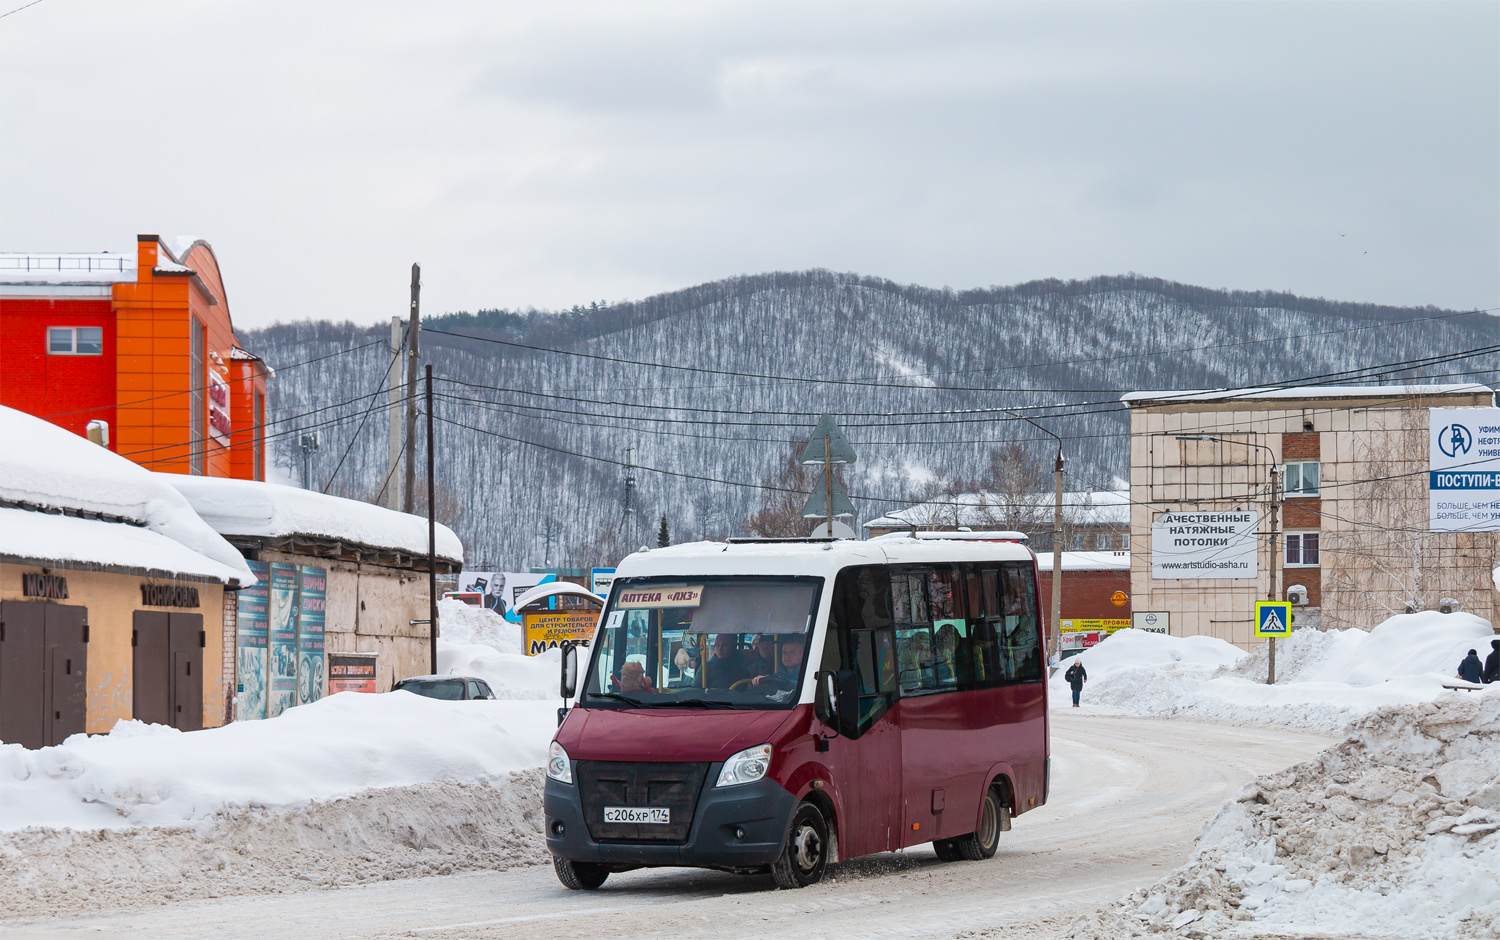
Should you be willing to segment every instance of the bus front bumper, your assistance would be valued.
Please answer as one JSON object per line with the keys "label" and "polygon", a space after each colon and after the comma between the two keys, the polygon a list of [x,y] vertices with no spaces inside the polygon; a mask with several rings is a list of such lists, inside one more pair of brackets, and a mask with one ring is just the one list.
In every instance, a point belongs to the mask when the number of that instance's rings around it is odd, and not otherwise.
{"label": "bus front bumper", "polygon": [[[787,831],[799,800],[776,782],[768,779],[721,789],[706,784],[698,800],[686,841],[679,843],[597,842],[589,835],[577,786],[546,778],[544,792],[545,831],[548,851],[560,859],[623,867],[700,867],[738,870],[768,867],[781,853]],[[717,780],[720,765],[713,764],[707,779]]]}

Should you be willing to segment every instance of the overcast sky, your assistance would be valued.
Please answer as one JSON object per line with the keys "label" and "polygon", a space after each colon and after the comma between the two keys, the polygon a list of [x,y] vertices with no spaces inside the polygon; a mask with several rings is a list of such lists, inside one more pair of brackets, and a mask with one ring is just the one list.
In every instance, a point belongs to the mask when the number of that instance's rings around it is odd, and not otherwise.
{"label": "overcast sky", "polygon": [[424,264],[424,312],[557,306],[640,297],[740,273],[820,267],[956,288],[1134,272],[1214,287],[1285,290],[1340,299],[1467,308],[1500,307],[1500,4],[716,4],[204,3],[46,1],[0,20],[0,250],[131,250],[136,232],[199,234],[215,245],[238,326],[317,316],[371,322],[405,312],[410,262]]}

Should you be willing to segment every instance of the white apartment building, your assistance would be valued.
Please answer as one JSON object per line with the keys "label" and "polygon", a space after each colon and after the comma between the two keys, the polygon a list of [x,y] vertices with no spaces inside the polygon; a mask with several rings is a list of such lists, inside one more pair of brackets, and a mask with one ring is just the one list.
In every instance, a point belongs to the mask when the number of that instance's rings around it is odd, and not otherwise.
{"label": "white apartment building", "polygon": [[[1396,612],[1439,608],[1447,601],[1495,623],[1500,604],[1492,573],[1500,559],[1500,533],[1428,531],[1429,408],[1494,407],[1496,394],[1487,386],[1467,385],[1325,386],[1227,392],[1134,392],[1123,397],[1130,410],[1131,610],[1168,612],[1172,635],[1213,635],[1247,649],[1254,645],[1254,601],[1293,596],[1296,627],[1371,628]],[[1271,484],[1273,467],[1282,468],[1278,539],[1272,539]],[[1168,549],[1184,542],[1224,547]],[[1211,576],[1215,569],[1231,569],[1233,576]],[[1168,532],[1187,533],[1187,539],[1168,539]]]}

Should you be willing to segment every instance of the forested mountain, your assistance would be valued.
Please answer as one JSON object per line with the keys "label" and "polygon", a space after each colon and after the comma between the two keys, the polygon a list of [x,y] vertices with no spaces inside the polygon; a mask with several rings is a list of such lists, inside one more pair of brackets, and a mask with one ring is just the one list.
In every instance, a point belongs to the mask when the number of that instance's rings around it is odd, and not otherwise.
{"label": "forested mountain", "polygon": [[[1421,376],[1440,381],[1493,380],[1493,357],[1410,366],[1413,361],[1495,343],[1496,319],[1484,314],[1341,303],[1277,293],[1224,292],[1133,276],[960,291],[912,286],[856,275],[811,271],[738,277],[631,302],[544,312],[483,311],[426,317],[419,349],[435,373],[439,513],[463,536],[471,568],[613,563],[620,548],[626,452],[637,449],[635,545],[654,541],[663,514],[675,540],[743,532],[746,519],[765,503],[795,437],[809,433],[821,411],[835,414],[860,456],[844,477],[863,519],[922,496],[934,477],[976,477],[996,444],[1019,440],[1050,468],[1051,437],[997,409],[1019,409],[1065,440],[1071,489],[1107,488],[1127,471],[1122,391],[1209,388],[1300,382],[1374,382]],[[390,374],[389,327],[320,321],[276,325],[242,335],[242,342],[275,367],[269,432],[288,474],[300,480],[299,432],[316,427],[323,443],[311,460],[313,488],[372,499],[386,471],[388,383],[405,377]]]}

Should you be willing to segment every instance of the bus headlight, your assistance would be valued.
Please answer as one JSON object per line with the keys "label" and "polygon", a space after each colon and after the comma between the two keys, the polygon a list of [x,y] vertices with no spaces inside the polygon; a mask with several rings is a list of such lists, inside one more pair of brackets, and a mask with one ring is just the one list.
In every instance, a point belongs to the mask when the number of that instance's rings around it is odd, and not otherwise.
{"label": "bus headlight", "polygon": [[768,771],[772,753],[772,745],[764,744],[759,746],[748,748],[733,755],[724,762],[715,787],[731,786],[761,780]]}
{"label": "bus headlight", "polygon": [[573,781],[569,756],[563,746],[555,740],[550,744],[547,768],[547,776],[562,783],[572,784]]}

